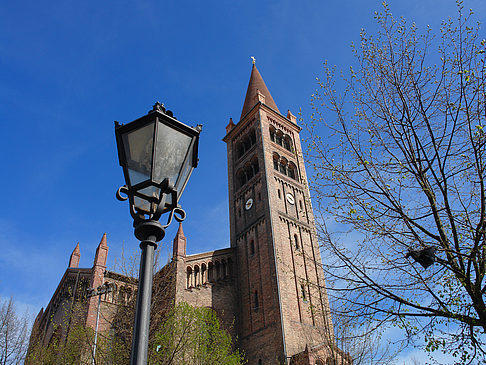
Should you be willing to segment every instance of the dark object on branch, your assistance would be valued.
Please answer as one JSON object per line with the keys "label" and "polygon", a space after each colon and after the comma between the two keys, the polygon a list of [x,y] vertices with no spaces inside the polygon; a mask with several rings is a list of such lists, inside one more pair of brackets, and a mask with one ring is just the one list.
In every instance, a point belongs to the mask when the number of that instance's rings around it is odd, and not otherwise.
{"label": "dark object on branch", "polygon": [[420,264],[426,269],[430,266],[435,262],[435,254],[437,250],[435,247],[430,246],[419,250],[415,250],[409,249],[407,254],[406,257],[407,258],[411,256],[414,260]]}

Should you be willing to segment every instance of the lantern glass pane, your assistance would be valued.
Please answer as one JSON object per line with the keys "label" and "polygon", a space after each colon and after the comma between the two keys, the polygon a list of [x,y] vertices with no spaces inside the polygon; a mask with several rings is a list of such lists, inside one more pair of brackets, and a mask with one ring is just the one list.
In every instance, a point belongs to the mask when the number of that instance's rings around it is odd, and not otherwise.
{"label": "lantern glass pane", "polygon": [[[139,190],[138,193],[142,194],[148,198],[148,199],[153,198],[157,204],[160,200],[160,189],[154,186],[150,186]],[[153,213],[152,208],[151,201],[135,196],[134,201],[135,208],[141,211],[149,213]]]}
{"label": "lantern glass pane", "polygon": [[188,155],[176,185],[175,187],[177,191],[178,200],[183,192],[183,191],[193,169],[193,154],[194,144],[196,143],[192,143],[191,146],[190,150],[188,151]]}
{"label": "lantern glass pane", "polygon": [[151,203],[146,200],[136,196],[134,198],[134,205],[137,211],[139,212],[143,212],[149,214],[151,213]]}
{"label": "lantern glass pane", "polygon": [[165,194],[165,203],[164,201],[165,206],[172,206],[172,194]]}
{"label": "lantern glass pane", "polygon": [[154,173],[153,177],[156,183],[159,183],[168,177],[171,184],[175,184],[191,142],[191,137],[180,132],[164,124],[160,123],[158,125],[156,144]]}
{"label": "lantern glass pane", "polygon": [[152,167],[152,158],[154,126],[153,122],[140,128],[129,132],[122,136],[127,160],[127,167],[131,186],[135,185],[150,178]]}

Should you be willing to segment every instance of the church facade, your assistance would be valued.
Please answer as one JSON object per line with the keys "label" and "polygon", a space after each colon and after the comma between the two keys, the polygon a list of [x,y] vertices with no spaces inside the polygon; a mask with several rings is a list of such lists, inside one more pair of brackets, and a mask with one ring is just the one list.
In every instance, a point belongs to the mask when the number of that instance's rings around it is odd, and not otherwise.
{"label": "church facade", "polygon": [[[181,224],[174,240],[172,261],[164,269],[171,272],[171,287],[169,300],[174,303],[184,301],[192,305],[212,308],[217,312],[224,325],[236,340],[236,344],[245,354],[249,364],[261,365],[266,364],[350,364],[346,355],[336,348],[320,254],[299,134],[301,129],[290,111],[284,116],[279,110],[254,63],[240,119],[236,125],[230,118],[223,141],[227,144],[229,209],[230,225],[230,248],[191,255],[186,255],[187,240]],[[108,283],[115,290],[101,297],[100,309],[103,313],[99,328],[101,332],[109,330],[109,318],[114,315],[116,306],[133,299],[137,280],[106,270],[108,247],[105,234],[97,250],[93,268],[79,269],[79,246],[74,250],[67,270],[45,311],[41,310],[35,321],[33,335],[46,344],[55,335],[51,321],[63,316],[63,308],[73,300],[65,293],[76,292],[76,285],[91,288]],[[86,324],[94,329],[98,302],[97,296],[87,299]]]}

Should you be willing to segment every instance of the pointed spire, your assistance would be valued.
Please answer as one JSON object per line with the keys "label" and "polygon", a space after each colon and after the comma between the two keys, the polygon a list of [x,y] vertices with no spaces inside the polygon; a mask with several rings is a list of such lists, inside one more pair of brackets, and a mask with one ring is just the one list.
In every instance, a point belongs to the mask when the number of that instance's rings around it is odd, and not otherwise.
{"label": "pointed spire", "polygon": [[173,258],[175,259],[179,257],[185,257],[186,255],[186,238],[183,231],[182,227],[182,223],[179,223],[179,227],[176,235],[173,242]]}
{"label": "pointed spire", "polygon": [[103,246],[102,247],[108,248],[107,243],[107,237],[106,233],[104,233],[100,242],[99,246]]}
{"label": "pointed spire", "polygon": [[287,119],[288,119],[295,124],[297,124],[297,121],[296,116],[294,116],[290,110],[288,110],[287,115]]}
{"label": "pointed spire", "polygon": [[107,256],[108,252],[107,238],[106,233],[104,233],[100,242],[97,248],[94,262],[94,266],[99,266],[106,267]]}
{"label": "pointed spire", "polygon": [[80,251],[79,242],[78,242],[70,257],[69,264],[68,268],[76,268],[79,266],[80,256]]}
{"label": "pointed spire", "polygon": [[183,231],[182,222],[179,222],[179,226],[178,230],[176,234],[177,236],[181,236],[185,238],[184,232]]}
{"label": "pointed spire", "polygon": [[231,117],[228,124],[226,127],[226,133],[228,134],[232,129],[235,125]]}
{"label": "pointed spire", "polygon": [[258,101],[261,101],[271,108],[280,113],[280,112],[273,99],[263,80],[263,79],[255,65],[255,61],[252,57],[253,61],[251,74],[243,107],[241,115],[240,120],[253,108]]}
{"label": "pointed spire", "polygon": [[34,321],[31,332],[31,337],[37,335],[40,328],[41,320],[44,313],[44,309],[43,306],[37,315]]}

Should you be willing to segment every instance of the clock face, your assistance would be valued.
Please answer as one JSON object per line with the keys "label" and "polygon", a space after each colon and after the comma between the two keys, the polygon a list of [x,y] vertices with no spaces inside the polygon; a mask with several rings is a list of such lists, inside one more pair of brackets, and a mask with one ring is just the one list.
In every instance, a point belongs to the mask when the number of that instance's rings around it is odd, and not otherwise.
{"label": "clock face", "polygon": [[295,203],[295,201],[293,195],[289,193],[286,194],[286,198],[288,202],[288,203],[294,205]]}
{"label": "clock face", "polygon": [[251,209],[251,208],[253,204],[253,200],[254,199],[250,198],[246,201],[245,208],[247,210]]}

